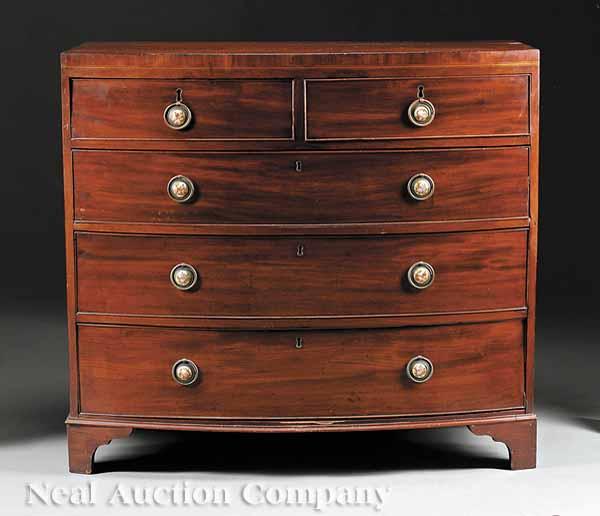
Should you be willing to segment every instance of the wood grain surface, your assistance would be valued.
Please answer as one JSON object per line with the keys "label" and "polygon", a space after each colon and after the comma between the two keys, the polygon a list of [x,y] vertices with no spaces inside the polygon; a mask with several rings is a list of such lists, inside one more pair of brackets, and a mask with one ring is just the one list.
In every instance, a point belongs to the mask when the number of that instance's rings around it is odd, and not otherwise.
{"label": "wood grain surface", "polygon": [[[86,221],[191,224],[304,224],[380,222],[441,222],[522,217],[528,217],[528,148],[514,148],[408,152],[312,153],[227,154],[78,151],[73,152],[75,220]],[[190,203],[178,204],[167,196],[168,181],[176,175],[184,175],[194,183],[197,193]],[[408,180],[417,173],[427,173],[435,183],[434,195],[429,199],[417,202],[407,194]]]}
{"label": "wood grain surface", "polygon": [[[190,139],[231,139],[235,140],[254,139],[293,139],[293,101],[292,80],[203,80],[187,81],[102,79],[77,79],[72,81],[72,137],[76,138],[185,140]],[[175,130],[168,127],[163,118],[164,109],[174,102],[177,88],[182,90],[183,103],[189,107],[193,115],[192,123],[187,129]]]}
{"label": "wood grain surface", "polygon": [[308,69],[314,74],[320,71],[331,75],[347,68],[373,68],[377,70],[402,66],[409,68],[428,66],[436,66],[449,72],[458,67],[491,67],[496,72],[499,64],[505,69],[510,66],[535,65],[539,60],[539,51],[526,44],[514,41],[354,42],[329,41],[317,42],[127,42],[89,42],[61,54],[61,63],[64,68],[93,67],[97,76],[107,69],[115,69],[118,76],[151,70],[152,75],[167,74],[174,70],[177,74],[209,75],[224,69],[230,74],[243,74],[248,68],[253,75],[264,75],[276,69],[279,76],[287,70]]}
{"label": "wood grain surface", "polygon": [[[391,330],[360,330],[337,332],[224,332],[88,326],[79,326],[81,385],[82,413],[172,417],[238,417],[260,418],[414,415],[517,408],[523,406],[523,321],[507,321],[498,323]],[[172,379],[171,367],[180,358],[192,359],[200,371],[200,381],[190,386],[181,386]],[[427,383],[417,384],[408,379],[405,369],[409,360],[418,355],[425,355],[434,365],[434,374]],[[296,347],[297,338],[302,338],[302,349]]]}
{"label": "wood grain surface", "polygon": [[[247,432],[322,432],[465,426],[508,445],[513,469],[535,466],[534,366],[539,169],[539,50],[515,41],[479,42],[277,42],[170,42],[88,43],[61,54],[62,111],[70,383],[69,444],[71,471],[90,473],[96,448],[137,428]],[[406,114],[420,84],[437,109],[434,122],[426,128],[411,127]],[[163,122],[164,107],[173,102],[178,87],[195,120],[185,131],[172,131]],[[177,173],[191,177],[199,192],[191,204],[177,205],[167,198],[166,182]],[[423,203],[410,202],[405,194],[408,177],[420,171],[431,175],[437,184],[434,196]],[[407,267],[421,259],[435,266],[436,282],[426,291],[411,291],[406,280]],[[197,267],[201,284],[191,292],[176,291],[168,279],[172,266],[184,261]],[[171,363],[180,358],[194,359],[202,370],[202,381],[188,388],[174,384]],[[410,383],[405,374],[406,361],[419,353],[434,360],[433,379],[422,385]]]}
{"label": "wood grain surface", "polygon": [[514,470],[531,469],[536,468],[537,456],[537,419],[531,419],[517,422],[499,422],[487,424],[479,424],[469,425],[469,429],[476,435],[481,435],[490,436],[495,441],[504,443],[508,447],[510,469]]}
{"label": "wood grain surface", "polygon": [[[129,236],[77,234],[78,312],[102,312],[112,314],[236,316],[321,316],[387,314],[408,314],[517,308],[525,306],[525,268],[527,231],[463,233],[417,236],[360,238],[244,238]],[[434,267],[436,274],[435,282],[426,290],[413,291],[406,281],[407,270],[417,261],[426,261]],[[171,285],[169,275],[172,268],[182,262],[195,267],[200,278],[198,289],[180,292]],[[298,246],[302,246],[302,256],[297,256]]]}
{"label": "wood grain surface", "polygon": [[[463,137],[529,134],[529,80],[527,75],[489,77],[397,79],[382,79],[310,80],[305,82],[305,134],[307,140],[349,139],[437,138],[446,136]],[[417,97],[417,92],[420,85],[424,87],[425,98],[434,104],[436,112],[433,122],[425,127],[416,127],[409,122],[407,114],[408,107]]]}

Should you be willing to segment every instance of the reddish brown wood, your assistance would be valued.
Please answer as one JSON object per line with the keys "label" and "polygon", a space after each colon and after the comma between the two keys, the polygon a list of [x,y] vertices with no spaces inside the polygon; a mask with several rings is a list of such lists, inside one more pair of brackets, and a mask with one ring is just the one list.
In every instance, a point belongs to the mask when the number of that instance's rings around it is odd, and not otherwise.
{"label": "reddish brown wood", "polygon": [[113,427],[105,426],[95,426],[72,424],[67,424],[69,456],[69,471],[73,473],[90,474],[93,472],[93,464],[94,456],[98,447],[109,444],[115,438],[121,438],[130,436],[133,431],[132,427],[117,426]]}
{"label": "reddish brown wood", "polygon": [[504,443],[509,450],[510,468],[514,470],[531,469],[536,467],[536,441],[537,421],[533,419],[515,422],[489,423],[470,425],[469,428],[475,435],[489,435],[495,441]]}
{"label": "reddish brown wood", "polygon": [[339,329],[394,328],[409,326],[426,326],[440,324],[465,324],[479,322],[492,322],[527,318],[527,308],[517,309],[409,315],[396,315],[386,314],[366,316],[274,317],[260,316],[214,317],[190,316],[141,316],[122,314],[114,314],[81,312],[76,315],[76,322],[81,323],[150,326],[181,328],[216,329],[261,330],[296,329]]}
{"label": "reddish brown wood", "polygon": [[[184,140],[191,139],[231,139],[235,140],[254,139],[293,139],[293,90],[291,80],[269,80],[177,81],[104,79],[100,80],[76,79],[72,81],[72,125],[71,136],[75,138]],[[184,130],[174,130],[168,127],[163,119],[164,109],[175,101],[175,95],[178,88],[182,89],[183,101],[193,113],[192,125]]]}
{"label": "reddish brown wood", "polygon": [[69,415],[74,416],[78,414],[79,402],[78,396],[79,374],[77,363],[77,343],[75,318],[77,309],[76,292],[76,284],[77,280],[75,250],[75,235],[73,226],[74,212],[73,186],[72,153],[70,145],[70,80],[68,74],[62,69],[61,74],[62,126],[64,207],[65,221],[65,255],[67,322],[70,402],[69,400]]}
{"label": "reddish brown wood", "polygon": [[528,411],[534,412],[535,347],[536,301],[538,242],[539,181],[539,107],[540,99],[539,72],[531,74],[531,125],[532,139],[530,155],[530,184],[529,191],[530,199],[529,203],[530,209],[531,228],[529,232],[527,274],[527,301],[531,311],[527,321],[526,385]]}
{"label": "reddish brown wood", "polygon": [[[527,75],[511,76],[452,78],[382,79],[313,80],[305,82],[305,136],[307,140],[349,139],[436,138],[446,136],[463,137],[529,134],[529,84]],[[434,104],[436,111],[435,119],[427,127],[415,127],[407,118],[408,107],[417,97],[417,92],[420,85],[424,86],[425,98]]]}
{"label": "reddish brown wood", "polygon": [[[523,408],[523,322],[516,320],[497,323],[390,330],[363,330],[334,333],[317,331],[293,332],[223,332],[87,326],[79,326],[79,355],[81,375],[81,413],[155,417],[224,418],[338,417],[442,414]],[[173,364],[182,357],[194,361],[200,370],[200,382],[184,388],[173,380],[171,370]],[[410,359],[421,354],[428,357],[434,365],[434,374],[427,383],[417,384],[407,378],[406,367]],[[297,339],[302,339],[302,349],[297,349]]]}
{"label": "reddish brown wood", "polygon": [[67,424],[87,425],[92,426],[128,427],[155,430],[199,431],[216,432],[275,433],[368,431],[443,428],[481,424],[504,423],[535,420],[535,415],[525,413],[524,409],[502,411],[482,412],[471,414],[436,415],[411,417],[339,418],[330,418],[308,419],[303,418],[283,419],[220,419],[209,418],[195,419],[177,418],[173,419],[142,417],[131,417],[111,415],[82,415],[67,418]]}
{"label": "reddish brown wood", "polygon": [[[539,50],[514,42],[421,43],[102,43],[86,44],[62,55],[63,126],[70,379],[70,413],[67,423],[75,428],[141,428],[246,432],[294,432],[377,430],[471,425],[511,444],[514,467],[530,464],[535,442],[533,403],[538,194]],[[338,394],[339,404],[317,403],[319,391],[307,390],[313,408],[351,408],[352,393],[368,385],[377,385],[354,402],[367,416],[293,416],[280,401],[280,417],[268,417],[268,401],[254,400],[264,412],[243,419],[181,415],[174,418],[83,413],[82,401],[96,407],[109,401],[102,392],[79,399],[79,389],[97,381],[107,383],[112,371],[98,367],[79,368],[81,343],[91,363],[109,364],[132,352],[123,343],[132,341],[146,371],[159,368],[155,359],[182,345],[189,353],[211,348],[211,368],[223,356],[217,342],[246,354],[252,346],[266,351],[243,362],[233,356],[239,370],[274,361],[251,377],[243,377],[231,368],[219,387],[221,393],[238,386],[231,398],[249,396],[245,390],[273,388],[272,378],[285,385],[288,398],[304,377],[285,376],[276,365],[293,368],[282,340],[299,332],[319,335],[326,354],[304,346],[314,359],[302,362],[311,384]],[[441,363],[460,370],[466,363],[453,364],[449,348],[467,328],[482,332],[469,338],[474,367],[453,380],[447,390],[424,401],[424,414],[386,394],[383,401],[399,409],[395,415],[378,414],[375,395],[394,360],[362,361],[363,375],[355,368],[343,378],[344,336],[352,336],[350,349],[378,357],[393,349],[403,359],[411,344],[439,331]],[[184,170],[202,182],[206,202],[176,209],[154,190],[170,169]],[[183,253],[202,260],[200,267],[210,281],[199,290],[173,298],[163,266]],[[404,261],[426,251],[443,265],[432,289],[414,295],[397,288]],[[414,206],[394,197],[412,166],[434,166],[439,189],[431,203]],[[418,82],[439,109],[430,128],[410,130],[402,116]],[[198,123],[181,133],[167,129],[161,113],[181,83]],[[89,437],[79,433],[75,469],[90,470],[92,449],[115,433]],[[100,324],[81,331],[121,336],[88,346],[77,338],[77,323]],[[280,175],[280,165],[299,158],[307,165],[302,176]],[[485,328],[503,328],[500,348],[487,348]],[[447,402],[471,412],[430,412]],[[507,379],[481,390],[499,370],[506,369]],[[296,243],[309,244],[302,263],[295,262]],[[156,352],[143,354],[142,337],[147,335]],[[333,374],[321,374],[320,364],[332,366]],[[358,335],[384,335],[375,343]],[[191,336],[208,335],[207,341],[193,341]],[[246,334],[253,344],[234,340]],[[467,384],[471,371],[478,385]],[[204,409],[197,397],[190,406]],[[444,330],[455,337],[442,340]]]}
{"label": "reddish brown wood", "polygon": [[297,134],[296,140],[160,140],[154,139],[142,140],[93,138],[87,139],[71,139],[71,148],[85,150],[131,150],[138,151],[145,150],[156,151],[160,150],[169,151],[204,151],[208,152],[217,151],[237,152],[244,151],[261,151],[265,152],[280,151],[294,152],[315,150],[324,151],[354,150],[355,151],[432,149],[449,149],[486,147],[529,146],[532,138],[528,135],[518,136],[486,137],[470,137],[466,138],[448,137],[437,138],[433,141],[427,138],[396,139],[386,140],[345,140],[341,141],[331,140],[312,142],[303,140],[302,133]]}
{"label": "reddish brown wood", "polygon": [[99,232],[103,233],[171,235],[222,236],[347,236],[391,235],[400,234],[442,233],[514,229],[528,229],[530,217],[519,217],[439,221],[390,222],[370,223],[346,223],[286,224],[188,224],[154,223],[92,222],[75,221],[72,228],[78,232]]}
{"label": "reddish brown wood", "polygon": [[[514,231],[376,238],[254,238],[144,237],[83,234],[77,235],[78,305],[79,312],[102,312],[110,314],[226,316],[334,316],[345,315],[410,314],[517,308],[525,306],[525,268],[527,231]],[[426,261],[434,267],[436,274],[435,282],[426,290],[413,291],[406,280],[408,269],[417,261]],[[182,262],[192,265],[199,273],[199,287],[192,291],[179,291],[171,285],[169,275],[172,268]],[[297,256],[298,245],[303,246],[303,256]]]}
{"label": "reddish brown wood", "polygon": [[511,65],[536,65],[539,59],[539,51],[523,43],[512,41],[443,42],[172,42],[97,42],[87,43],[62,54],[62,66],[67,67],[89,67],[118,69],[118,74],[123,75],[132,69],[156,69],[154,73],[175,68],[190,74],[199,68],[204,75],[209,74],[215,69],[223,69],[238,73],[250,67],[253,74],[262,76],[271,69],[278,69],[281,76],[283,69],[323,69],[330,74],[345,68],[383,68],[405,66],[421,70],[423,66],[435,66],[442,69],[502,65],[502,70]]}
{"label": "reddish brown wood", "polygon": [[[273,224],[378,222],[401,221],[405,222],[430,221],[440,222],[523,217],[528,217],[528,148],[516,148],[434,152],[352,153],[216,154],[80,151],[73,153],[75,182],[75,218],[79,221],[108,221],[186,224]],[[184,175],[195,183],[198,193],[190,203],[178,204],[167,196],[167,184],[174,175]],[[435,181],[435,194],[429,199],[417,202],[408,195],[407,185],[411,177],[420,172],[426,172]],[[295,171],[297,161],[302,171]]]}

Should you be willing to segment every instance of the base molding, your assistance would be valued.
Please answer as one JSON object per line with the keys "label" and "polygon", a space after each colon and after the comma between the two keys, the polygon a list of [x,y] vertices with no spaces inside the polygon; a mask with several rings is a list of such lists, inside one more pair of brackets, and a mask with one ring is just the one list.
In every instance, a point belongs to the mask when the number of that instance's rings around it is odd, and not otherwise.
{"label": "base molding", "polygon": [[534,468],[536,464],[536,416],[532,414],[513,414],[486,416],[482,415],[392,419],[374,418],[368,419],[268,420],[175,420],[114,417],[83,416],[67,418],[69,457],[69,470],[74,473],[89,474],[93,473],[93,464],[95,452],[100,446],[109,444],[112,439],[128,437],[137,429],[245,433],[278,433],[370,431],[458,427],[465,426],[476,435],[490,435],[495,441],[504,443],[509,449],[511,469],[523,469]]}

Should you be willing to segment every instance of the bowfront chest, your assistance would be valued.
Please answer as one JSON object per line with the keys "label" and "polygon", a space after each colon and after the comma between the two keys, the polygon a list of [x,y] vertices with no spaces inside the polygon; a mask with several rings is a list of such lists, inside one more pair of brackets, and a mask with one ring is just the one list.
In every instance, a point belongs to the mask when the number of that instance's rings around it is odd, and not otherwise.
{"label": "bowfront chest", "polygon": [[507,444],[512,469],[535,467],[536,423],[533,402],[535,288],[537,243],[539,51],[518,42],[426,43],[312,43],[90,43],[62,54],[63,133],[70,372],[70,413],[67,420],[71,472],[91,473],[96,448],[137,429],[255,432],[320,432],[465,426]]}

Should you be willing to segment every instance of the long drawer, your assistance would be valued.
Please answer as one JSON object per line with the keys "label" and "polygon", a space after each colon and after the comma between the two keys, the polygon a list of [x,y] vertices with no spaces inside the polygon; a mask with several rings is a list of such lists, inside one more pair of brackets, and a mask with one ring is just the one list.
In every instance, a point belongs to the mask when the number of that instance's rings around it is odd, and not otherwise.
{"label": "long drawer", "polygon": [[[362,79],[307,80],[305,90],[306,113],[305,128],[307,140],[352,140],[489,136],[524,135],[530,132],[529,107],[529,79],[527,75],[507,75],[490,77],[462,77],[399,79],[390,78]],[[410,121],[407,111],[420,94],[432,104],[435,115],[428,125],[420,127]]]}
{"label": "long drawer", "polygon": [[[163,417],[266,418],[414,415],[523,408],[524,366],[522,320],[504,322],[391,330],[271,332],[202,331],[92,326],[80,326],[78,330],[81,406],[81,413]],[[198,368],[197,382],[185,386],[175,381],[173,367],[182,359]],[[433,366],[431,377],[420,384],[412,380],[407,369],[412,359],[426,359]]]}
{"label": "long drawer", "polygon": [[[78,311],[83,312],[122,314],[188,316],[317,316],[436,313],[519,308],[525,306],[527,230],[515,230],[394,237],[337,238],[284,238],[130,236],[77,233]],[[183,291],[173,286],[174,275],[182,267],[187,268],[187,281],[196,273],[193,289]],[[432,282],[425,288],[415,282],[429,278]]]}
{"label": "long drawer", "polygon": [[[528,148],[516,148],[456,150],[420,152],[361,153],[225,154],[75,151],[73,155],[75,218],[81,221],[117,221],[121,222],[226,224],[231,223],[327,223],[467,220],[493,218],[528,217]],[[416,176],[430,183],[431,191],[420,197],[414,193]],[[182,176],[184,192],[177,197],[176,176]]]}

